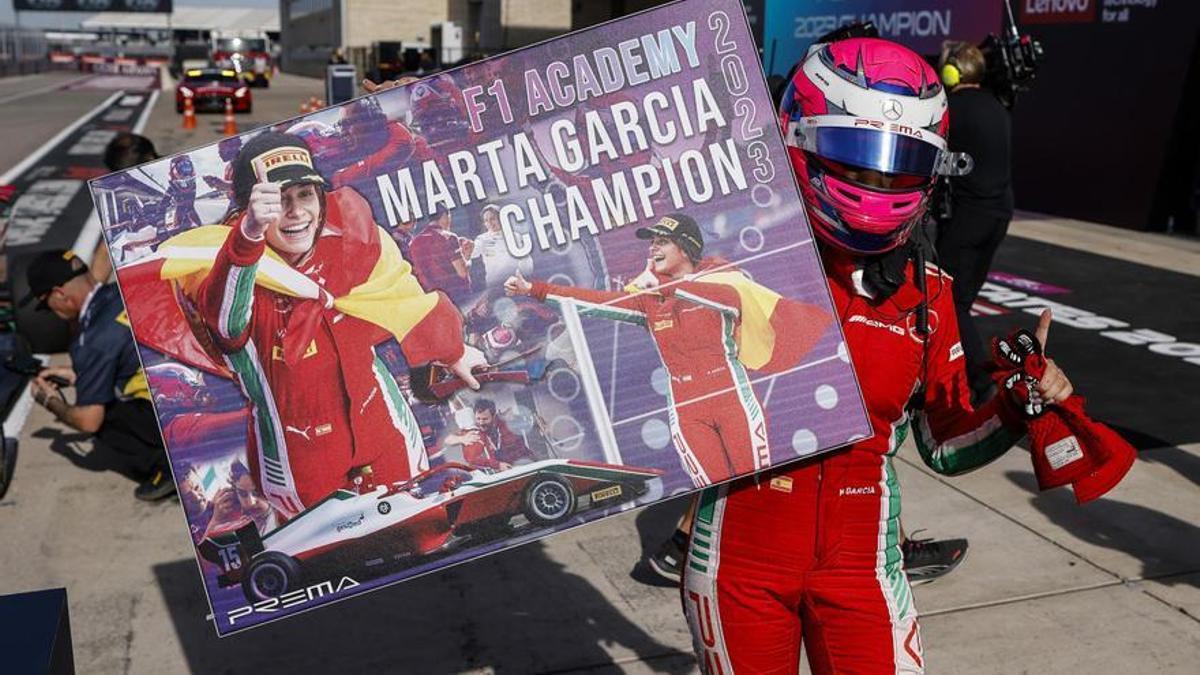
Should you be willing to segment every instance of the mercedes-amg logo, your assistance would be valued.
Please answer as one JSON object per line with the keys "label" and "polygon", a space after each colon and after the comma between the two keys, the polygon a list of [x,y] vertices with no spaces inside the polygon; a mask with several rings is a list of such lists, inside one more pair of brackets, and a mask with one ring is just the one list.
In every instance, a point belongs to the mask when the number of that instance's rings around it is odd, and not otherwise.
{"label": "mercedes-amg logo", "polygon": [[903,109],[899,101],[895,99],[886,99],[883,103],[882,107],[883,115],[890,120],[898,120],[903,114]]}

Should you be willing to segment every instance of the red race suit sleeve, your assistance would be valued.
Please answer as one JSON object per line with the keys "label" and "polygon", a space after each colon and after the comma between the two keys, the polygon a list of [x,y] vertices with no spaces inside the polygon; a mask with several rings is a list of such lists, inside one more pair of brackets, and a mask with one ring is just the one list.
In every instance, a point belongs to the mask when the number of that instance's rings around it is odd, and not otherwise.
{"label": "red race suit sleeve", "polygon": [[972,407],[963,351],[948,282],[944,280],[946,301],[938,309],[939,324],[929,338],[925,379],[917,396],[918,406],[913,412],[912,423],[916,444],[924,462],[931,468],[944,475],[956,475],[975,469],[996,459],[1017,443],[1024,434],[1024,424],[1018,410],[1002,392],[977,408]]}
{"label": "red race suit sleeve", "polygon": [[653,295],[646,293],[629,293],[622,291],[604,291],[551,284],[538,280],[532,280],[531,296],[540,301],[559,306],[564,299],[570,299],[575,303],[581,315],[592,317],[604,318],[646,326],[646,304]]}
{"label": "red race suit sleeve", "polygon": [[252,318],[256,270],[265,248],[265,239],[252,240],[244,234],[239,220],[231,229],[198,293],[198,309],[218,348],[227,353],[239,351],[244,347],[248,338]]}

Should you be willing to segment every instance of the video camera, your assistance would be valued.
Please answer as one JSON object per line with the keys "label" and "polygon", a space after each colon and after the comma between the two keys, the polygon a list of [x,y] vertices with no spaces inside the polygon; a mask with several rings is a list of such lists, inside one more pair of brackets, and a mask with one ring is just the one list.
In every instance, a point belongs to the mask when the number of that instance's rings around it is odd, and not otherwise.
{"label": "video camera", "polygon": [[1039,64],[1044,58],[1044,51],[1040,42],[1030,35],[1021,35],[1018,30],[1009,0],[1004,0],[1006,12],[1003,35],[990,34],[979,46],[986,59],[985,86],[992,90],[1007,108],[1012,108],[1018,93],[1029,90],[1036,75]]}

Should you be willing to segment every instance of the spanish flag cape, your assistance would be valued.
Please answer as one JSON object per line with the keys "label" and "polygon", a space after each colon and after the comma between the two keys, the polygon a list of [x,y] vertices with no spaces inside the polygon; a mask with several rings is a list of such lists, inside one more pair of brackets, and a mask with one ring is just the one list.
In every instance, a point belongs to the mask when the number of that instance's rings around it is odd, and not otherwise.
{"label": "spanish flag cape", "polygon": [[803,358],[817,343],[832,323],[832,315],[823,308],[786,297],[754,281],[731,263],[717,258],[705,258],[700,262],[693,283],[721,285],[732,289],[737,293],[740,303],[740,325],[735,337],[738,350],[738,360],[749,369],[769,374],[785,371],[800,365]]}
{"label": "spanish flag cape", "polygon": [[[322,284],[304,275],[267,248],[256,269],[255,285],[300,300],[292,311],[284,344],[284,359],[292,364],[300,359],[324,311],[332,310],[370,322],[401,340],[439,304],[439,294],[424,292],[390,236],[374,223],[368,203],[349,187],[327,193],[325,226],[320,234],[313,260],[325,260]],[[178,361],[224,377],[231,377],[204,327],[195,299],[232,227],[225,225],[207,225],[190,230],[164,241],[153,255],[117,271],[137,341]]]}

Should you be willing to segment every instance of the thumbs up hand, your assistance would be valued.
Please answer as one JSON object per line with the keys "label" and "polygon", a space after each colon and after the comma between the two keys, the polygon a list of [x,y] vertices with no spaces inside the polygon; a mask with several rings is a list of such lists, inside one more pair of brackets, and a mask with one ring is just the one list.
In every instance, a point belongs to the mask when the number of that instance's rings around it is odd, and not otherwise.
{"label": "thumbs up hand", "polygon": [[[1073,394],[1073,386],[1062,370],[1053,360],[1046,356],[1046,369],[1037,386],[1037,393],[1044,402],[1052,404],[1063,402]],[[1041,346],[1043,355],[1047,354],[1046,350],[1049,328],[1052,321],[1052,313],[1050,309],[1045,309],[1040,316],[1035,335]]]}
{"label": "thumbs up hand", "polygon": [[505,282],[504,287],[507,295],[512,296],[527,296],[531,294],[532,290],[532,284],[525,279],[519,267],[518,267],[514,275],[510,276]]}
{"label": "thumbs up hand", "polygon": [[648,258],[645,269],[636,277],[630,282],[639,289],[646,290],[653,289],[660,285],[660,281],[653,271],[653,259]]}
{"label": "thumbs up hand", "polygon": [[243,233],[249,238],[256,240],[261,239],[270,227],[277,224],[282,216],[282,191],[278,183],[262,182],[254,185],[246,209],[246,216],[242,224]]}

